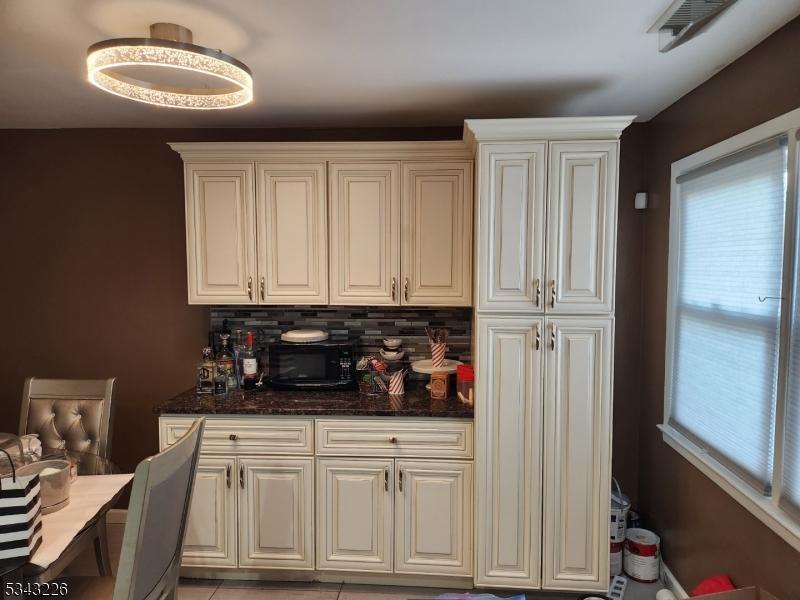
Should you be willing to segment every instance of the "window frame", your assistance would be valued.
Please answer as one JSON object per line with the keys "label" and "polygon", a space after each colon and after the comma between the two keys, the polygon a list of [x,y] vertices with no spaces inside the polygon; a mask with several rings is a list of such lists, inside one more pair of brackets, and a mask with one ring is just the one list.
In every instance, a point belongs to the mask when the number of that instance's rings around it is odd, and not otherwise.
{"label": "window frame", "polygon": [[[800,129],[800,109],[796,109],[672,163],[671,170],[669,242],[664,397],[664,416],[662,424],[657,426],[662,433],[664,442],[686,459],[794,548],[800,552],[800,521],[780,506],[784,427],[787,398],[788,356],[793,302],[800,300],[792,297],[792,283],[796,253],[800,253],[800,246],[797,242],[796,227],[798,196],[798,133]],[[771,496],[761,495],[742,477],[681,432],[669,424],[671,413],[671,392],[679,280],[678,271],[680,263],[680,205],[678,177],[687,172],[766,140],[784,134],[788,136],[786,207],[785,214],[779,352],[777,402],[775,413],[775,437]]]}

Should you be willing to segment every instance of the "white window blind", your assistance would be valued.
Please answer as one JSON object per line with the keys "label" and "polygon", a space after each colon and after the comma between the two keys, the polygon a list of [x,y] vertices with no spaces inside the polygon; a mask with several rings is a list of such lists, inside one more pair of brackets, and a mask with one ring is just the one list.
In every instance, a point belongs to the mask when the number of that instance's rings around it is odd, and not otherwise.
{"label": "white window blind", "polygon": [[787,394],[786,413],[784,421],[782,487],[780,505],[786,510],[793,513],[800,521],[800,226],[796,226],[794,243],[795,259],[793,286],[793,308],[791,318],[791,326],[789,362],[787,381]]}
{"label": "white window blind", "polygon": [[[769,493],[772,479],[778,364],[787,164],[787,138],[774,138],[684,173],[676,179],[680,219],[674,334],[670,392],[670,424],[762,493]],[[800,487],[800,473],[795,475],[796,486]]]}

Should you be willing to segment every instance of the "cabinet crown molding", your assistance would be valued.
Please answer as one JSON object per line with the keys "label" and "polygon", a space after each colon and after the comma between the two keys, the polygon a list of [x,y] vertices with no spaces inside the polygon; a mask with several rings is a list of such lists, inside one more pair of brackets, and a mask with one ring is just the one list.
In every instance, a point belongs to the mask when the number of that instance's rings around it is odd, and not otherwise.
{"label": "cabinet crown molding", "polygon": [[464,121],[463,142],[474,150],[476,145],[481,142],[523,141],[538,140],[611,140],[619,138],[623,130],[631,124],[636,117],[630,115],[626,116],[535,118],[489,119],[469,119]]}
{"label": "cabinet crown molding", "polygon": [[174,142],[168,144],[175,152],[179,153],[184,161],[273,161],[277,162],[338,160],[347,161],[390,161],[405,160],[452,159],[464,160],[472,158],[472,152],[469,146],[462,140],[446,141],[356,142]]}

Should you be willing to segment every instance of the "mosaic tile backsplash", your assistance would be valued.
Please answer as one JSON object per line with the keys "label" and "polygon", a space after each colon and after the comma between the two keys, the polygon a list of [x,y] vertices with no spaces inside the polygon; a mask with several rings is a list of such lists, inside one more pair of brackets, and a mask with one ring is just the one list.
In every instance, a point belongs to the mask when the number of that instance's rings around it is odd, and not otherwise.
{"label": "mosaic tile backsplash", "polygon": [[402,337],[406,360],[412,361],[431,357],[425,327],[447,327],[449,331],[447,357],[471,364],[472,308],[358,307],[338,307],[306,306],[241,308],[243,307],[214,306],[210,312],[210,329],[216,334],[222,331],[239,329],[254,331],[257,348],[266,356],[265,348],[272,342],[279,340],[280,334],[290,329],[305,328],[321,329],[328,332],[332,341],[348,341],[354,345],[358,356],[365,354],[377,354],[384,337]]}

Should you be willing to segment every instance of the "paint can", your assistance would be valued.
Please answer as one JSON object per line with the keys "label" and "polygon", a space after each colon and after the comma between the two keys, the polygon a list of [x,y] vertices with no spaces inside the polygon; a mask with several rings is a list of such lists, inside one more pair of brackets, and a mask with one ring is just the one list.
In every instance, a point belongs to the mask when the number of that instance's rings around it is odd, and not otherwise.
{"label": "paint can", "polygon": [[660,538],[654,533],[645,529],[636,528],[628,530],[624,547],[624,571],[630,578],[643,583],[652,583],[658,580],[660,563]]}
{"label": "paint can", "polygon": [[611,497],[611,508],[610,541],[614,543],[624,544],[626,537],[626,526],[627,518],[631,505],[630,500],[622,492],[616,479],[611,479],[615,488],[612,492]]}
{"label": "paint can", "polygon": [[623,548],[624,544],[622,542],[616,543],[611,541],[610,546],[610,559],[609,563],[610,567],[610,576],[613,577],[621,574],[623,566]]}

